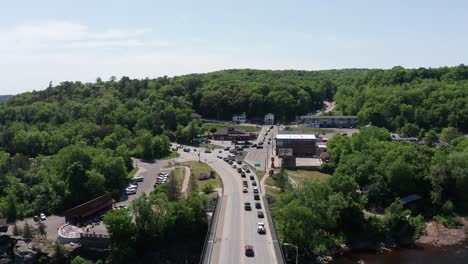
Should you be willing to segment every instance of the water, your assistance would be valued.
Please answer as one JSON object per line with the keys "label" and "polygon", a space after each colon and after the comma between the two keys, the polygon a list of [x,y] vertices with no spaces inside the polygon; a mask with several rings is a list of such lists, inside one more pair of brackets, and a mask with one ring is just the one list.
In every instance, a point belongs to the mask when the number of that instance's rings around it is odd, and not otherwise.
{"label": "water", "polygon": [[397,263],[406,264],[468,264],[468,241],[463,245],[443,247],[435,247],[431,245],[425,245],[421,244],[416,248],[410,248],[392,249],[392,252],[377,254],[366,252],[350,252],[336,257],[333,263],[338,264],[348,264],[357,263],[361,259],[367,264],[393,264]]}

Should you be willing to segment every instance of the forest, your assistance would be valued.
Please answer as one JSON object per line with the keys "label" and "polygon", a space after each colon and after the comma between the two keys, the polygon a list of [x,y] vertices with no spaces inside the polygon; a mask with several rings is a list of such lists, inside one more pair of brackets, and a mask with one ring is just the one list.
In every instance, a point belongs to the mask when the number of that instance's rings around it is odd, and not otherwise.
{"label": "forest", "polygon": [[[323,181],[308,181],[298,188],[283,193],[274,205],[273,213],[281,240],[299,246],[301,258],[304,262],[313,260],[318,256],[335,252],[344,244],[353,249],[379,250],[380,245],[390,245],[411,246],[422,233],[425,220],[433,220],[451,228],[456,228],[462,224],[458,216],[465,216],[468,212],[468,138],[458,135],[454,137],[447,137],[448,131],[453,129],[444,129],[444,139],[450,143],[439,148],[404,142],[392,142],[387,129],[374,126],[369,126],[350,136],[334,136],[327,144],[331,159],[331,163],[323,165],[321,169],[334,175],[327,180]],[[416,194],[420,196],[419,200],[407,205],[401,203],[398,199]]]}
{"label": "forest", "polygon": [[253,120],[262,118],[265,113],[272,112],[280,122],[293,121],[296,116],[313,112],[323,108],[323,100],[337,100],[338,113],[357,115],[360,125],[372,124],[408,134],[428,137],[450,126],[462,132],[467,132],[468,108],[467,84],[468,76],[467,66],[461,65],[456,67],[408,69],[397,67],[387,70],[352,69],[317,71],[307,71],[227,70],[210,73],[148,79],[110,78],[107,82],[98,77],[94,83],[66,82],[37,91],[20,94],[0,103],[0,210],[0,214],[12,220],[43,211],[47,213],[59,212],[106,192],[112,192],[116,197],[126,184],[128,171],[132,169],[131,157],[147,159],[161,158],[169,154],[169,141],[191,143],[203,126],[200,122],[191,120],[191,113],[196,112],[207,118],[229,120],[233,114],[244,112]]}

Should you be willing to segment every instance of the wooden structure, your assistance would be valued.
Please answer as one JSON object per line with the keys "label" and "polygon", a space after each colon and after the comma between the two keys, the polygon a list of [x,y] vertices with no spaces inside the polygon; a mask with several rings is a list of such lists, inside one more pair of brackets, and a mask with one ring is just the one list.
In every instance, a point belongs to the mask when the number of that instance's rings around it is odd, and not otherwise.
{"label": "wooden structure", "polygon": [[63,213],[66,222],[77,223],[81,222],[87,218],[92,216],[100,212],[106,211],[112,209],[113,200],[112,196],[109,192],[108,194],[103,195],[73,208],[68,210]]}

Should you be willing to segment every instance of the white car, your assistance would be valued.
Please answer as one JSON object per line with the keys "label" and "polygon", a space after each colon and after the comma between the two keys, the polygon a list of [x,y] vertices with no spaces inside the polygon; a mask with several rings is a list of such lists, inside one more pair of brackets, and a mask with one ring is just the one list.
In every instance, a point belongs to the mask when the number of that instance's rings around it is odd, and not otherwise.
{"label": "white car", "polygon": [[247,193],[248,191],[247,187],[244,186],[243,189],[243,193]]}
{"label": "white car", "polygon": [[137,175],[133,177],[134,180],[138,182],[140,182],[144,181],[144,176],[140,175]]}
{"label": "white car", "polygon": [[127,188],[136,188],[134,189],[138,188],[138,185],[133,184],[129,184]]}
{"label": "white car", "polygon": [[41,221],[45,221],[46,219],[46,217],[44,213],[41,213],[40,215],[40,219]]}
{"label": "white car", "polygon": [[257,225],[257,232],[260,234],[265,234],[266,232],[265,226],[263,222],[258,222]]}
{"label": "white car", "polygon": [[127,190],[126,188],[125,193],[126,191],[127,195],[136,194],[136,189],[129,189]]}
{"label": "white car", "polygon": [[253,187],[253,192],[255,193],[259,193],[258,188],[257,187]]}

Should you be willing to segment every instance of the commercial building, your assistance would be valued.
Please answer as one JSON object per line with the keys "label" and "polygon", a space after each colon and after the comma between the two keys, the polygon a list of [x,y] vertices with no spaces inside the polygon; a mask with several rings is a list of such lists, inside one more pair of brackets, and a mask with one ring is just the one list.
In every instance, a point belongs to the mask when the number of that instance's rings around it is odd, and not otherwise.
{"label": "commercial building", "polygon": [[300,120],[304,123],[304,125],[308,127],[319,128],[355,128],[357,124],[357,116],[321,116],[313,115],[309,114],[309,115],[300,116]]}
{"label": "commercial building", "polygon": [[232,127],[227,127],[229,128],[222,128],[217,130],[213,135],[213,139],[218,140],[232,140],[241,141],[252,140],[256,138],[258,136],[254,133],[246,133],[242,131],[236,129]]}
{"label": "commercial building", "polygon": [[288,153],[288,156],[301,157],[312,157],[317,154],[317,149],[316,145],[317,141],[315,134],[277,134],[275,138],[276,144],[276,156],[284,156],[284,153]]}
{"label": "commercial building", "polygon": [[246,122],[246,117],[247,117],[245,113],[245,112],[241,114],[239,114],[233,115],[232,120],[233,122],[244,123]]}
{"label": "commercial building", "polygon": [[274,114],[270,113],[269,113],[265,115],[264,120],[264,124],[267,125],[274,125]]}
{"label": "commercial building", "polygon": [[75,223],[79,223],[87,218],[92,216],[100,212],[105,212],[103,211],[111,210],[113,202],[112,196],[110,193],[103,195],[87,202],[77,206],[63,213],[66,222]]}

